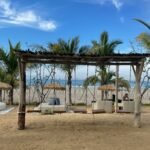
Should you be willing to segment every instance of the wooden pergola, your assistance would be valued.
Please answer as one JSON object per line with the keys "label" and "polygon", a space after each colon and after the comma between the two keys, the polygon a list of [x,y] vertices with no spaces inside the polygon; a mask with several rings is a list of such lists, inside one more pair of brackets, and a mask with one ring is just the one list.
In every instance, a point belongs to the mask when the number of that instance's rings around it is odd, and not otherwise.
{"label": "wooden pergola", "polygon": [[[60,64],[81,65],[91,65],[95,66],[108,65],[113,65],[117,66],[122,65],[132,65],[134,73],[135,73],[136,84],[134,100],[135,100],[135,109],[134,114],[135,118],[134,122],[136,126],[139,126],[140,122],[141,110],[140,112],[141,102],[141,97],[139,94],[141,89],[140,85],[141,73],[141,68],[143,64],[144,59],[145,59],[150,56],[150,54],[115,54],[107,56],[90,55],[70,54],[59,54],[48,52],[32,52],[28,50],[29,51],[17,51],[15,52],[18,58],[20,77],[20,99],[18,115],[18,129],[25,129],[25,124],[26,104],[26,73],[25,75],[26,68],[26,64],[29,63],[51,64]],[[117,107],[117,97],[116,99],[116,109]]]}

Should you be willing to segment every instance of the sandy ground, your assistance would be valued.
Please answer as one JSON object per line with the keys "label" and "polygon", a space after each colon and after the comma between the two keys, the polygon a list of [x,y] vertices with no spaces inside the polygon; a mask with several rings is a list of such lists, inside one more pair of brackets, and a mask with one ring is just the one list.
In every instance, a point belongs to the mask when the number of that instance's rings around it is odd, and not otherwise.
{"label": "sandy ground", "polygon": [[71,113],[50,115],[42,115],[38,113],[27,113],[26,120],[26,130],[17,130],[17,107],[11,112],[4,115],[0,115],[0,150],[134,150],[132,149],[140,150],[150,150],[150,107],[145,107],[142,116],[142,128],[133,128],[133,114],[98,114],[93,116],[92,114],[75,114]]}

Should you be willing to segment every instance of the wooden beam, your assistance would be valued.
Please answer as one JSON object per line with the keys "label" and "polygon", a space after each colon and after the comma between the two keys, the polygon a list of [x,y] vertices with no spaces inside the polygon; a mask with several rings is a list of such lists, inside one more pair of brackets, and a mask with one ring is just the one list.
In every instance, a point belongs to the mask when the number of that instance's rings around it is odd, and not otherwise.
{"label": "wooden beam", "polygon": [[112,62],[98,61],[93,62],[83,61],[85,62],[81,61],[73,61],[57,60],[59,61],[55,60],[41,60],[27,59],[28,60],[24,60],[24,62],[28,63],[32,63],[47,64],[65,64],[80,65],[89,65],[93,66],[102,65],[116,65],[114,66],[119,65],[136,65],[139,63],[137,62],[119,62],[115,63],[117,62]]}
{"label": "wooden beam", "polygon": [[18,129],[22,130],[25,129],[25,122],[26,106],[26,84],[25,69],[25,63],[21,61],[21,59],[18,60],[20,75],[20,100],[19,104],[18,117]]}

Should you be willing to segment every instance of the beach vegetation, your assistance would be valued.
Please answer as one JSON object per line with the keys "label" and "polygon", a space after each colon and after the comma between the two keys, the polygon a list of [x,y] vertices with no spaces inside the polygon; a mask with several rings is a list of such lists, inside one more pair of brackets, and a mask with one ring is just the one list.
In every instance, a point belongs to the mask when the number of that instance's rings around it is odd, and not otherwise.
{"label": "beach vegetation", "polygon": [[[58,43],[49,43],[48,46],[49,50],[54,53],[61,54],[69,54],[71,55],[79,53],[79,52],[82,53],[88,49],[88,47],[87,46],[79,47],[79,37],[75,37],[66,41],[62,39],[60,39],[56,42]],[[67,83],[69,90],[69,96],[68,94],[69,100],[69,105],[72,105],[71,88],[72,90],[72,72],[75,70],[76,66],[77,65],[69,64],[63,64],[58,66],[60,67],[59,68],[66,73],[67,79]]]}
{"label": "beach vegetation", "polygon": [[4,70],[0,73],[2,73],[4,78],[3,79],[4,81],[12,86],[12,89],[10,89],[9,96],[9,104],[13,105],[13,95],[14,89],[17,85],[18,87],[18,72],[19,74],[18,66],[17,57],[14,52],[21,49],[21,45],[20,42],[19,42],[14,45],[13,46],[10,40],[9,42],[9,52],[7,52],[4,48],[0,48],[0,54],[1,66],[1,70]]}

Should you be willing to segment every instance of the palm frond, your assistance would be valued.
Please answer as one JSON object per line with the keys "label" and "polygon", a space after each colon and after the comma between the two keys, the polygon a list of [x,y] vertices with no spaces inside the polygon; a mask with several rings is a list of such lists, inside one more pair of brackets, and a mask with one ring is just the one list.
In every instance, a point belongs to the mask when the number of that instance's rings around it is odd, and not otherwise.
{"label": "palm frond", "polygon": [[139,22],[145,26],[149,29],[150,29],[150,24],[147,23],[140,19],[135,18],[134,20]]}
{"label": "palm frond", "polygon": [[95,85],[96,83],[100,82],[99,78],[97,76],[93,75],[94,76],[91,76],[85,79],[83,83],[83,85],[86,89],[87,87],[87,86],[91,85]]}
{"label": "palm frond", "polygon": [[109,33],[105,31],[101,33],[100,42],[102,45],[106,45],[107,44],[109,39],[108,34]]}
{"label": "palm frond", "polygon": [[82,46],[79,50],[79,54],[86,54],[90,53],[90,49],[91,51],[90,46]]}
{"label": "palm frond", "polygon": [[5,53],[4,49],[0,48],[0,60],[3,61],[4,64],[8,64],[8,56],[6,52]]}
{"label": "palm frond", "polygon": [[79,39],[79,37],[76,37],[72,39],[70,43],[70,53],[74,54],[75,53],[78,51]]}
{"label": "palm frond", "polygon": [[110,42],[109,41],[109,37],[108,32],[104,31],[105,32],[102,32],[100,36],[100,40],[99,43],[96,41],[92,41],[92,46],[93,44],[92,48],[92,52],[91,53],[103,56],[108,55],[109,55],[113,54],[115,49],[118,45],[122,43],[120,40],[114,40]]}
{"label": "palm frond", "polygon": [[[124,88],[128,91],[130,90],[130,85],[129,81],[124,79],[123,77],[119,77],[118,80],[118,86]],[[115,85],[116,80],[117,79],[113,79],[112,81]]]}
{"label": "palm frond", "polygon": [[137,39],[146,49],[150,50],[150,34],[148,33],[141,33],[137,38]]}

